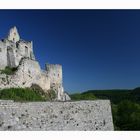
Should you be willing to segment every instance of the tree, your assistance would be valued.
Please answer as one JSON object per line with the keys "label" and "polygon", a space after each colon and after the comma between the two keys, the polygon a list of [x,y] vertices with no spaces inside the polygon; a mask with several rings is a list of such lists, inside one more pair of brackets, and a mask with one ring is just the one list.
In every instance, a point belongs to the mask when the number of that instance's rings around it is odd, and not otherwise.
{"label": "tree", "polygon": [[118,104],[118,108],[116,120],[115,120],[118,127],[122,130],[140,130],[140,105],[130,101],[122,101],[122,102]]}

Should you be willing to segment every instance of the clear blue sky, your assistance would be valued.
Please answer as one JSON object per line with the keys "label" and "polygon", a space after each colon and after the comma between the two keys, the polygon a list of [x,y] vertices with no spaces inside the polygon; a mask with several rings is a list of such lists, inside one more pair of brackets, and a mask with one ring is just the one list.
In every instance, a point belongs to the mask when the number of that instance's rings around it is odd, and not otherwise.
{"label": "clear blue sky", "polygon": [[1,19],[0,24],[0,38],[6,37],[8,31],[11,27],[15,25],[18,29],[22,38],[26,40],[33,40],[34,46],[34,50],[36,58],[40,63],[40,64],[43,69],[46,62],[53,63],[58,63],[63,65],[64,84],[65,90],[71,93],[83,91],[91,89],[121,89],[134,88],[140,85],[140,10],[121,10],[123,11],[117,10],[72,10],[27,10],[14,10],[10,11],[6,10],[0,10],[0,15]]}

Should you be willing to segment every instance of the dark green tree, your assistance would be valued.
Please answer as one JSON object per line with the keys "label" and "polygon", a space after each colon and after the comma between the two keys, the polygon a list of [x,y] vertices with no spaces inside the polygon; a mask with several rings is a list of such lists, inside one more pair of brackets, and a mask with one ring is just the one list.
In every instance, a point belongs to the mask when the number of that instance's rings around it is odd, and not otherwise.
{"label": "dark green tree", "polygon": [[117,115],[116,113],[117,117],[114,119],[116,119],[115,121],[118,127],[122,130],[140,130],[140,105],[130,101],[125,100],[127,101],[122,101],[119,105],[118,103]]}

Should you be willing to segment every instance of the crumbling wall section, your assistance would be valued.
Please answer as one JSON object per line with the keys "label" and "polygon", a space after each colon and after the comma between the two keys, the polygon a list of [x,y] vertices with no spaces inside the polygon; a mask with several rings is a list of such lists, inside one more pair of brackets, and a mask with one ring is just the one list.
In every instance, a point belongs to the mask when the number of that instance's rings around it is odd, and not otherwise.
{"label": "crumbling wall section", "polygon": [[16,27],[14,27],[10,29],[8,36],[8,40],[9,40],[16,43],[17,42],[21,39],[20,38],[18,31]]}
{"label": "crumbling wall section", "polygon": [[36,84],[40,86],[44,91],[48,91],[46,90],[50,89],[50,83],[49,79],[46,75],[46,73],[43,73],[41,70],[38,62],[33,60],[27,59],[23,59],[20,63],[16,72],[13,74],[12,75],[0,74],[0,86],[1,84],[0,88],[2,89],[6,88],[10,88],[14,87],[16,88],[20,87],[22,88],[26,87],[30,87],[33,85],[31,84]]}
{"label": "crumbling wall section", "polygon": [[65,100],[65,96],[64,91],[62,77],[63,79],[62,74],[62,66],[58,64],[46,64],[46,70],[50,79],[50,85],[51,89],[53,89],[57,94],[57,99],[60,100]]}
{"label": "crumbling wall section", "polygon": [[0,69],[4,69],[7,65],[7,48],[4,42],[2,41],[0,41]]}

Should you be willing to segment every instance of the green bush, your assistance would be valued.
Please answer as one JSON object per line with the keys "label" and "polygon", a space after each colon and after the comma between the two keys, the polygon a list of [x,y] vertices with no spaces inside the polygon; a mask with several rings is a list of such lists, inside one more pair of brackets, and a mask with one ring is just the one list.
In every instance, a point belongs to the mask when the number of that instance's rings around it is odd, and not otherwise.
{"label": "green bush", "polygon": [[130,100],[134,100],[134,96],[131,94],[131,90],[122,90],[116,89],[118,90],[92,90],[85,92],[81,93],[84,94],[87,96],[92,93],[96,98],[101,99],[107,99],[112,100],[110,101],[114,104],[117,104],[121,102],[123,100],[127,100],[125,99]]}
{"label": "green bush", "polygon": [[72,100],[87,100],[102,99],[107,99],[112,100],[110,101],[114,104],[117,104],[121,102],[123,100],[130,100],[134,101],[135,99],[135,97],[131,94],[131,90],[90,90],[82,93],[78,93],[72,94],[70,96]]}
{"label": "green bush", "polygon": [[140,130],[140,105],[136,103],[129,101],[125,100],[127,101],[123,101],[118,104],[119,105],[113,106],[112,105],[112,110],[114,123],[116,131],[117,130]]}
{"label": "green bush", "polygon": [[138,103],[140,103],[140,87],[137,87],[139,88],[134,88],[136,89],[132,90],[131,95],[133,95],[135,97],[135,101]]}
{"label": "green bush", "polygon": [[38,94],[39,94],[44,98],[46,99],[44,100],[51,100],[49,101],[54,100],[56,99],[56,95],[55,91],[51,89],[45,92],[44,91],[39,85],[35,84],[34,83],[31,87],[32,90]]}
{"label": "green bush", "polygon": [[135,88],[133,91],[132,89],[132,94],[140,94],[140,87]]}
{"label": "green bush", "polygon": [[49,100],[55,100],[57,96],[54,90],[50,89],[51,90],[48,90],[46,94],[48,95]]}
{"label": "green bush", "polygon": [[16,68],[11,68],[7,66],[7,68],[6,66],[4,70],[0,70],[1,74],[5,74],[10,75],[14,74],[14,72],[18,69]]}
{"label": "green bush", "polygon": [[36,92],[33,90],[29,88],[9,88],[11,89],[6,89],[0,90],[0,99],[10,100],[19,101],[45,101],[45,97],[44,99],[38,92]]}
{"label": "green bush", "polygon": [[39,85],[35,84],[32,84],[31,89],[38,94],[42,96],[46,93],[44,91]]}
{"label": "green bush", "polygon": [[79,93],[70,95],[71,99],[74,100],[93,100],[97,99],[94,94],[90,93],[86,94],[77,94]]}
{"label": "green bush", "polygon": [[118,110],[118,106],[114,104],[111,104],[112,112],[113,122],[115,131],[116,130],[120,130],[120,129],[117,125],[118,115],[117,114]]}

